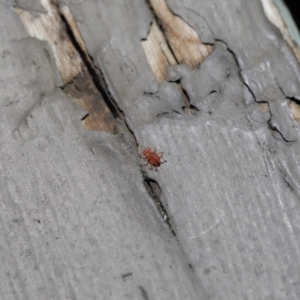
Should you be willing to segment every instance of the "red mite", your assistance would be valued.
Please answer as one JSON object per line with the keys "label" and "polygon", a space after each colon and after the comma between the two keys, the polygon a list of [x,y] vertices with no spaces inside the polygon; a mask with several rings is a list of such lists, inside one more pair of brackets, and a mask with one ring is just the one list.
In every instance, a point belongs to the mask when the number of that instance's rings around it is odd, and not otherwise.
{"label": "red mite", "polygon": [[142,151],[142,155],[140,155],[147,163],[144,165],[142,166],[147,166],[148,164],[150,165],[149,169],[151,170],[154,168],[155,171],[158,171],[157,168],[158,167],[163,163],[167,161],[163,159],[163,152],[159,153],[156,153],[156,150],[152,151],[151,148],[146,148]]}

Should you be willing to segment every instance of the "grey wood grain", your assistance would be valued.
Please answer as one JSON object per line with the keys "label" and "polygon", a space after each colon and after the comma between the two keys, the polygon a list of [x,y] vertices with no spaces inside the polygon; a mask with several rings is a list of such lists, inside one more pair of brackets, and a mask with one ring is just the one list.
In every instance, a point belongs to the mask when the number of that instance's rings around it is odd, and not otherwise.
{"label": "grey wood grain", "polygon": [[1,240],[1,299],[141,299],[162,297],[185,298],[199,294],[196,281],[181,247],[159,215],[153,202],[145,188],[136,156],[119,137],[85,131],[79,123],[85,112],[69,100],[59,89],[60,81],[46,44],[29,38],[16,14],[2,5],[1,20],[10,20],[14,29],[10,35],[2,35],[1,52]]}
{"label": "grey wood grain", "polygon": [[[167,162],[156,172],[143,168],[143,172],[158,183],[162,192],[161,200],[169,216],[174,235],[161,217],[151,196],[146,190],[137,153],[120,137],[98,132],[87,132],[79,123],[85,112],[67,98],[60,89],[61,82],[47,44],[29,37],[16,14],[1,3],[0,22],[9,23],[9,31],[0,32],[1,146],[1,199],[0,203],[1,245],[0,299],[300,299],[299,237],[300,219],[298,124],[294,120],[289,108],[290,98],[299,99],[299,65],[284,40],[264,15],[259,1],[189,1],[169,0],[168,4],[174,12],[193,27],[204,41],[216,44],[213,53],[196,69],[190,70],[184,65],[173,66],[169,71],[169,82],[157,83],[148,64],[140,40],[146,38],[152,14],[144,1],[67,1],[67,4],[74,15],[92,58],[103,72],[111,93],[124,115],[137,140],[139,151],[148,146],[163,152]],[[183,102],[175,87],[174,80],[180,80],[190,100],[200,111],[194,116],[186,116],[182,110]],[[258,101],[269,102],[270,112],[261,112]]]}

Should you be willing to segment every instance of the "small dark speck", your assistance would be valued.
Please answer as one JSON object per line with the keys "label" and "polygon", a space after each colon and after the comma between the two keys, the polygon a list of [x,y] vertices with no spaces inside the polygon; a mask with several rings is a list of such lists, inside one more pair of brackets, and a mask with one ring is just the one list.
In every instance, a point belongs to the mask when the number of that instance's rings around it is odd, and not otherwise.
{"label": "small dark speck", "polygon": [[204,271],[204,275],[208,275],[210,273],[210,269],[208,268],[207,267]]}
{"label": "small dark speck", "polygon": [[190,269],[194,270],[193,269],[193,266],[190,264],[187,265],[191,268]]}
{"label": "small dark speck", "polygon": [[211,111],[208,112],[211,116],[212,112]]}
{"label": "small dark speck", "polygon": [[131,272],[127,272],[129,273],[126,273],[122,275],[122,279],[125,280],[130,276],[132,276],[133,273]]}

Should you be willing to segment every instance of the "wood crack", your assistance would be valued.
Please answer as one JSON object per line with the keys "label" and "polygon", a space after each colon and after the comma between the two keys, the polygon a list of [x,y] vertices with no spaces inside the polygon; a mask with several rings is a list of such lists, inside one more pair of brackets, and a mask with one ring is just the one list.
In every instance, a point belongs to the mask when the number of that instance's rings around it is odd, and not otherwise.
{"label": "wood crack", "polygon": [[[40,0],[47,13],[38,13],[34,15],[29,12],[15,5],[14,9],[18,14],[31,37],[48,42],[54,55],[56,64],[64,84],[61,89],[76,102],[86,109],[88,113],[81,119],[83,125],[87,130],[105,131],[111,134],[119,134],[122,139],[138,154],[138,143],[134,133],[128,125],[124,114],[111,95],[102,72],[93,62],[78,28],[75,20],[68,7],[64,5],[60,5],[59,1],[51,0]],[[148,190],[155,203],[157,208],[163,219],[170,229],[173,235],[176,235],[170,224],[167,212],[157,195],[156,190],[152,184],[148,184]],[[141,170],[142,175],[146,182],[149,182],[143,171]]]}
{"label": "wood crack", "polygon": [[[165,0],[147,0],[148,7],[152,11],[154,20],[151,24],[147,39],[141,41],[148,62],[158,82],[162,82],[167,81],[168,73],[168,68],[170,65],[185,64],[191,69],[197,68],[204,59],[213,51],[214,47],[213,45],[204,45],[197,33],[193,28],[178,16],[173,13],[168,6]],[[184,91],[180,82],[180,80],[177,84],[183,100],[184,104],[183,110],[186,114],[191,115],[195,114],[198,110],[195,106],[191,104],[188,96]]]}

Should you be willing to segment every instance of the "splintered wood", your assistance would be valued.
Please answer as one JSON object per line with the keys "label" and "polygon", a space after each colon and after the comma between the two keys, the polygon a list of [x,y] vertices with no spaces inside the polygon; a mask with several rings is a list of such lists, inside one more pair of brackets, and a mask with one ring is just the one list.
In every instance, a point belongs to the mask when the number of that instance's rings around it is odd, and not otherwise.
{"label": "splintered wood", "polygon": [[[64,84],[63,91],[70,96],[76,102],[83,106],[89,113],[84,119],[82,123],[85,128],[90,130],[105,131],[112,134],[116,134],[116,128],[117,124],[112,112],[107,105],[104,99],[105,95],[102,95],[95,84],[95,81],[88,69],[87,63],[91,67],[93,67],[85,45],[74,19],[70,11],[67,6],[59,6],[59,1],[40,0],[47,13],[39,13],[34,15],[18,7],[13,7],[21,19],[30,36],[49,43],[54,56],[55,62],[61,77]],[[66,27],[67,25],[72,32],[73,36],[79,46],[84,58],[79,53],[67,32]],[[61,15],[64,17],[66,24],[62,20]],[[96,74],[98,70],[94,70]]]}
{"label": "splintered wood", "polygon": [[198,66],[213,50],[213,46],[209,45],[204,45],[195,30],[180,18],[172,13],[165,0],[150,0],[150,3],[163,29],[164,34],[154,20],[152,24],[148,35],[147,40],[142,41],[142,45],[144,49],[147,59],[157,80],[162,83],[166,78],[168,65],[180,63],[184,63],[192,69]]}
{"label": "splintered wood", "polygon": [[296,101],[291,101],[290,104],[291,111],[294,118],[299,124],[300,122],[300,105],[295,102]]}
{"label": "splintered wood", "polygon": [[157,21],[153,21],[148,35],[147,40],[142,41],[142,45],[144,49],[147,60],[150,66],[158,81],[161,82],[165,81],[167,74],[167,67],[177,63],[175,58],[170,50],[166,41],[163,35],[156,22]]}

